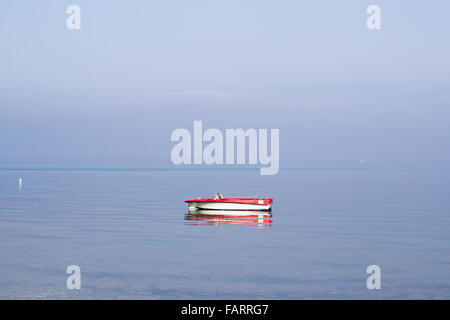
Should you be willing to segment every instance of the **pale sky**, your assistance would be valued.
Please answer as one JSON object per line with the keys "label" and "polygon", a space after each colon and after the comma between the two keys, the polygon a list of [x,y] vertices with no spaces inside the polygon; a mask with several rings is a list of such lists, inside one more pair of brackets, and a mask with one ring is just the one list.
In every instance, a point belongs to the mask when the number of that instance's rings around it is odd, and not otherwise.
{"label": "pale sky", "polygon": [[[32,1],[3,0],[0,5],[0,166],[43,166],[88,165],[161,167],[170,166],[171,132],[178,128],[193,129],[193,120],[202,120],[205,128],[280,128],[280,167],[358,167],[363,159],[368,166],[387,167],[447,165],[450,161],[450,40],[450,1],[285,1],[188,0],[184,1],[83,1]],[[68,30],[66,9],[71,3],[81,7],[81,30]],[[368,30],[366,9],[371,3],[381,7],[381,30]]]}

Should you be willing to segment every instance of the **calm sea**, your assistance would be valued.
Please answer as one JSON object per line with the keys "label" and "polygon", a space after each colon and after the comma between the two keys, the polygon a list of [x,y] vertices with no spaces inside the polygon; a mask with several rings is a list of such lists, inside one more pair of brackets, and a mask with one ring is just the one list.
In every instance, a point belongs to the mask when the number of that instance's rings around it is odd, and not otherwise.
{"label": "calm sea", "polygon": [[[437,171],[355,170],[281,170],[276,176],[260,176],[258,170],[112,170],[90,169],[40,170],[36,169],[20,170],[2,168],[0,172],[0,298],[75,299],[285,299],[338,299],[345,298],[368,299],[392,298],[409,299],[450,299],[450,188],[447,173]],[[274,198],[272,217],[237,218],[201,217],[187,215],[186,199],[211,194],[219,191],[226,196],[256,194]],[[381,290],[368,290],[366,286],[366,267],[376,264],[381,267]],[[66,289],[66,267],[77,264],[81,269],[81,290]],[[18,178],[23,177],[23,186],[18,188]]]}

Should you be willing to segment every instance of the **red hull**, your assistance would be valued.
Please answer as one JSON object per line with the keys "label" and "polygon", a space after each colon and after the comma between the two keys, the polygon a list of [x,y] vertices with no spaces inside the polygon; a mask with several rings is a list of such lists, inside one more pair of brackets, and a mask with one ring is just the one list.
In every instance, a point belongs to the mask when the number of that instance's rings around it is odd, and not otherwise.
{"label": "red hull", "polygon": [[196,199],[192,199],[184,201],[187,203],[194,202],[201,202],[222,203],[235,203],[244,204],[263,205],[269,205],[273,203],[273,199],[271,198],[263,198],[259,199],[255,198],[229,198],[217,199],[200,198]]}

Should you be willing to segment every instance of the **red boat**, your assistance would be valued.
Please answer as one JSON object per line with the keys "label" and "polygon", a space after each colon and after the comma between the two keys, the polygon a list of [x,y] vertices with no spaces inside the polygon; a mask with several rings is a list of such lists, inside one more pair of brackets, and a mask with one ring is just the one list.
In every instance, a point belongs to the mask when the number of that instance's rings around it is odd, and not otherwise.
{"label": "red boat", "polygon": [[189,211],[204,210],[223,210],[266,211],[270,211],[272,207],[273,200],[272,198],[248,197],[239,197],[225,198],[221,193],[217,192],[212,197],[208,198],[200,198],[187,200],[185,201],[189,206]]}

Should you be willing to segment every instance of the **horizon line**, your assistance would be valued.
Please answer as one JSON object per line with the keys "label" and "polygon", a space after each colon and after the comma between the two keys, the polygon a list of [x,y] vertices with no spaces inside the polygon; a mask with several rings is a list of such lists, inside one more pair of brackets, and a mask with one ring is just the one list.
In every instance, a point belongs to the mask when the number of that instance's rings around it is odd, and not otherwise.
{"label": "horizon line", "polygon": [[[109,166],[0,166],[0,171],[209,171],[231,170],[240,171],[251,171],[258,170],[262,167],[231,167],[227,166],[219,167],[221,166],[201,167],[186,166],[168,167],[131,167]],[[400,169],[388,168],[379,168],[357,167],[280,167],[279,170],[288,171],[365,171],[398,170]]]}

